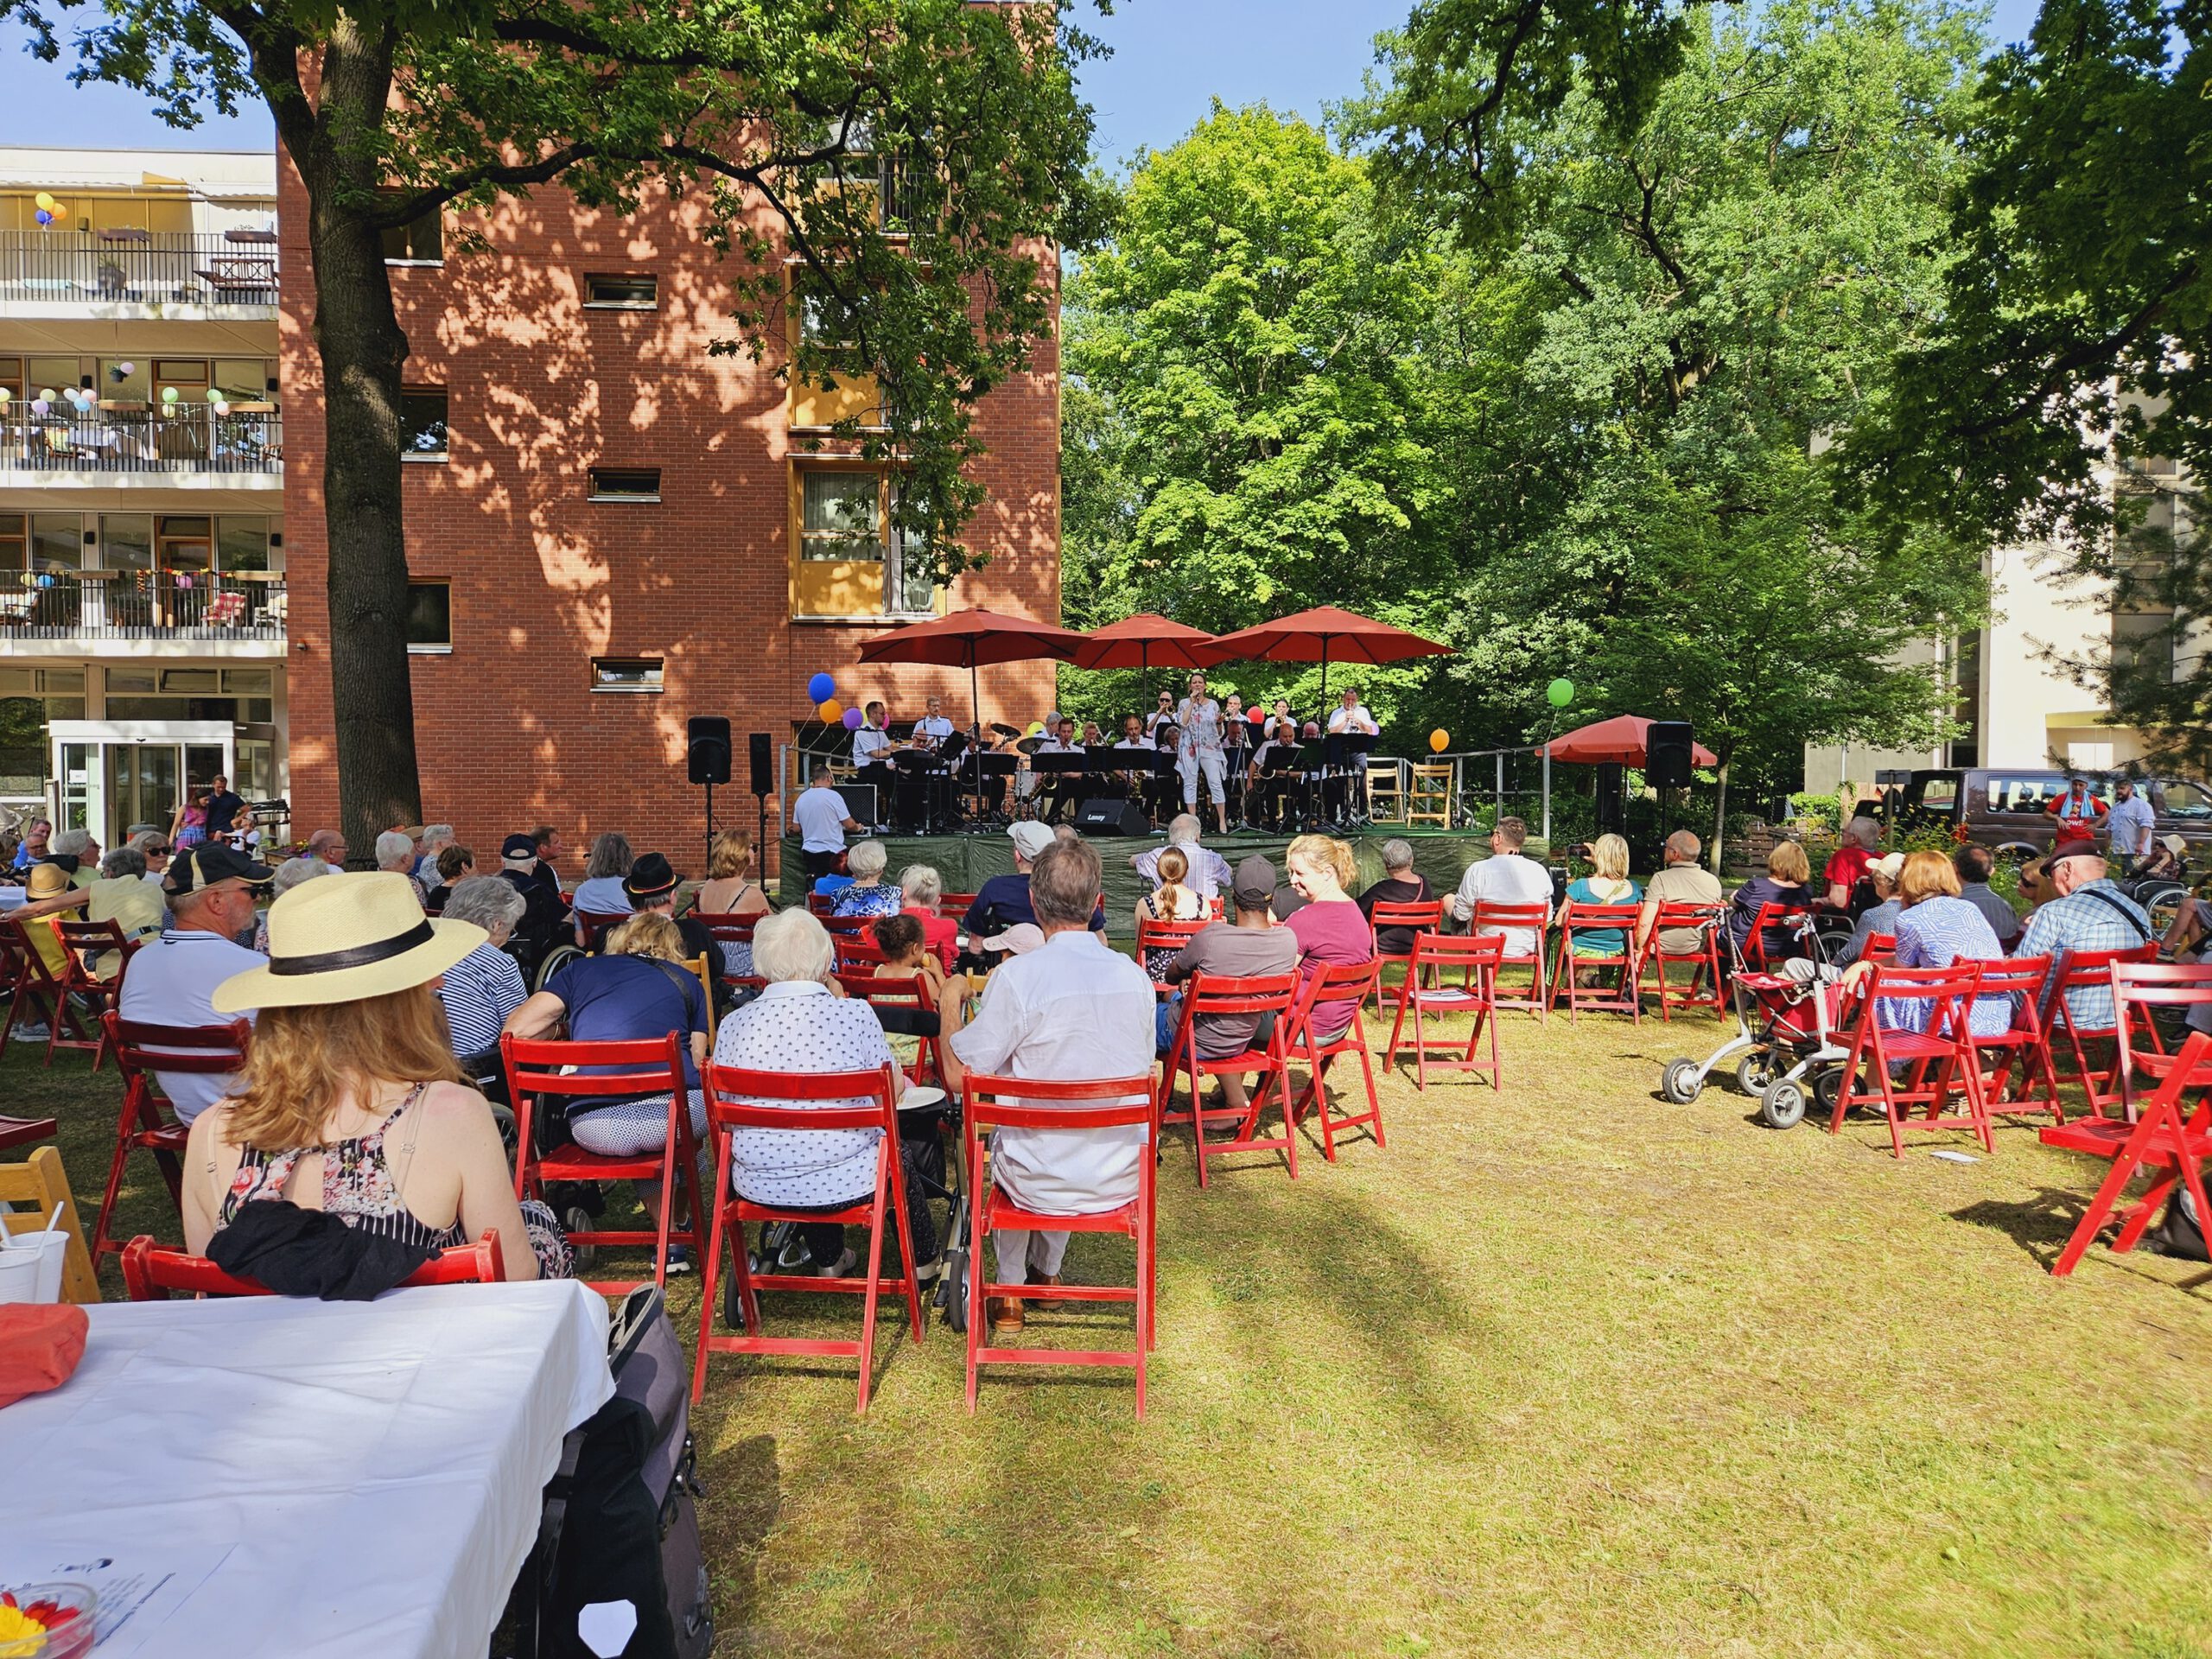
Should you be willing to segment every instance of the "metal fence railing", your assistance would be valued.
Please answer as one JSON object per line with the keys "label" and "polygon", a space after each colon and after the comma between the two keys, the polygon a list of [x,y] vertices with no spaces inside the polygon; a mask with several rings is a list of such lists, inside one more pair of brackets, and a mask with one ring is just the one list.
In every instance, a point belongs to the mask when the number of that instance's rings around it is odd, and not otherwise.
{"label": "metal fence railing", "polygon": [[102,404],[87,414],[75,414],[66,402],[54,402],[51,414],[35,415],[26,400],[12,400],[0,413],[0,474],[75,472],[280,474],[282,469],[282,417],[268,406],[245,410],[234,404],[223,415],[207,404]]}
{"label": "metal fence railing", "polygon": [[137,231],[84,232],[74,228],[0,233],[0,299],[125,303],[157,302],[265,307],[276,303],[279,279],[277,249],[273,232],[244,230],[208,233],[157,233]]}
{"label": "metal fence railing", "polygon": [[92,640],[283,641],[287,618],[287,588],[283,576],[245,573],[216,574],[168,571],[47,571],[0,575],[0,646],[10,640],[39,639]]}

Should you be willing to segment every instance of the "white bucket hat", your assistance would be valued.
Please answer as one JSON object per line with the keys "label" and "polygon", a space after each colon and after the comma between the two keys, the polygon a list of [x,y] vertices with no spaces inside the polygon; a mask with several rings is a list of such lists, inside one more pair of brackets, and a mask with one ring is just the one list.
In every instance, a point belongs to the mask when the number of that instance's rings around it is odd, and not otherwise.
{"label": "white bucket hat", "polygon": [[364,1000],[412,988],[436,978],[489,938],[484,929],[469,923],[426,918],[411,879],[395,871],[336,874],[302,884],[279,898],[268,912],[270,963],[229,977],[215,988],[210,1000],[216,1013],[229,1014],[280,1007],[311,1006]]}

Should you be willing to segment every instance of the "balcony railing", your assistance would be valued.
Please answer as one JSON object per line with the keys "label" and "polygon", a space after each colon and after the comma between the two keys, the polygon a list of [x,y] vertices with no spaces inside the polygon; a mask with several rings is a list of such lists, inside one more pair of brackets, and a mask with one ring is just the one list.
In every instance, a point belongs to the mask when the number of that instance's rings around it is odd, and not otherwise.
{"label": "balcony railing", "polygon": [[0,300],[46,300],[114,304],[180,302],[223,306],[272,306],[277,296],[278,260],[274,232],[236,230],[219,233],[154,233],[139,231],[72,232],[0,232]]}
{"label": "balcony railing", "polygon": [[175,640],[209,643],[259,640],[282,642],[285,637],[287,589],[283,576],[243,573],[213,574],[163,571],[69,570],[0,575],[0,652],[13,639]]}
{"label": "balcony railing", "polygon": [[71,412],[66,401],[54,403],[55,414],[35,416],[24,400],[16,399],[0,411],[0,477],[61,472],[154,474],[201,473],[279,474],[282,470],[282,425],[273,405],[230,405],[230,413],[219,415],[210,405],[180,403],[168,407],[136,403],[104,402],[86,416]]}

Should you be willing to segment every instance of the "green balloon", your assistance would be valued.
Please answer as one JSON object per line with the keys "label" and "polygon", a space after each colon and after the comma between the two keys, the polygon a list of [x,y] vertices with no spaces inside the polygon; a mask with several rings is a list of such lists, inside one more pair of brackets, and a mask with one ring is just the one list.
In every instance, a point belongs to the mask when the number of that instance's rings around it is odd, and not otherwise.
{"label": "green balloon", "polygon": [[167,386],[162,389],[161,400],[165,404],[174,404],[179,400],[180,394],[177,388],[171,386]]}
{"label": "green balloon", "polygon": [[1547,689],[1547,697],[1551,705],[1556,708],[1564,708],[1572,702],[1574,695],[1574,688],[1572,682],[1562,677],[1551,681]]}
{"label": "green balloon", "polygon": [[211,404],[223,400],[224,393],[222,388],[210,387],[205,391],[205,401]]}

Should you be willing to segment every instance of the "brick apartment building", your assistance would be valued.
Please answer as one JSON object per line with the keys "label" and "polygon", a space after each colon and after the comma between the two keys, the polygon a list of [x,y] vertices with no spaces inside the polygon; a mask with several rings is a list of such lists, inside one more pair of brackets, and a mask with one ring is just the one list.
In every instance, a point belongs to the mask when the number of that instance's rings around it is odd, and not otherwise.
{"label": "brick apartment building", "polygon": [[[788,391],[768,365],[707,353],[728,333],[731,296],[696,201],[655,194],[628,219],[585,209],[552,188],[469,219],[486,248],[465,251],[453,213],[387,238],[396,302],[407,336],[405,514],[412,600],[410,634],[424,811],[486,858],[505,834],[548,822],[578,848],[609,828],[699,874],[702,792],[686,781],[683,735],[689,716],[727,715],[735,732],[735,786],[716,793],[717,823],[754,824],[746,777],[746,734],[765,730],[781,747],[810,714],[804,682],[828,670],[849,706],[880,695],[907,719],[935,692],[964,721],[969,680],[957,670],[855,667],[863,644],[912,617],[971,603],[1055,620],[1058,613],[1058,371],[1056,340],[1040,344],[1031,372],[992,393],[979,413],[987,500],[968,537],[990,563],[941,592],[907,576],[886,518],[893,478],[823,431],[870,388]],[[310,281],[283,283],[281,348],[285,405],[290,788],[296,834],[337,822],[321,478],[326,438]],[[984,670],[984,718],[1034,720],[1053,695],[1049,664]],[[290,272],[309,270],[302,187],[279,156],[280,253]]]}

